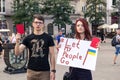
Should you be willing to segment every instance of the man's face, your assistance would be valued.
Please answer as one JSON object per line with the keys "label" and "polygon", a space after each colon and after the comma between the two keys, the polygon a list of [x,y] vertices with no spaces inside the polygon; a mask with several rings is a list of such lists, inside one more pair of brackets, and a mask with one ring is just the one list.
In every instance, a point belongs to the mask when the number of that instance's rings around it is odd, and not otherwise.
{"label": "man's face", "polygon": [[39,19],[35,18],[32,24],[34,29],[34,30],[39,31],[41,31],[42,30],[44,26],[44,22],[41,20],[37,20]]}
{"label": "man's face", "polygon": [[62,35],[62,31],[59,31],[59,35]]}

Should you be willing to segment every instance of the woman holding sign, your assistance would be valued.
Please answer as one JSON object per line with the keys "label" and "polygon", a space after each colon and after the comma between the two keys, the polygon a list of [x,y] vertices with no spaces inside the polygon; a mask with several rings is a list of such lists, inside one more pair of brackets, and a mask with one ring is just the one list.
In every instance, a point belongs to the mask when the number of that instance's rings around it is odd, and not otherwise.
{"label": "woman holding sign", "polygon": [[[85,19],[81,18],[77,20],[76,19],[75,28],[75,37],[76,39],[85,40],[91,41],[92,40],[92,36],[89,29],[88,23]],[[92,80],[92,75],[90,70],[80,68],[70,67],[71,76],[71,80]]]}

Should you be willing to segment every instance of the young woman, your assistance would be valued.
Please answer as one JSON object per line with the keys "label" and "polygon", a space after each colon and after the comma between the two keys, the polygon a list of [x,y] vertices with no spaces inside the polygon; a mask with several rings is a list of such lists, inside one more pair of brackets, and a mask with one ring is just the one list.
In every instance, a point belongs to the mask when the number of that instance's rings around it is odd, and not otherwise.
{"label": "young woman", "polygon": [[[77,39],[84,40],[88,40],[88,41],[92,39],[92,38],[89,28],[88,23],[85,19],[81,18],[77,20],[76,19],[75,28],[75,38]],[[83,69],[79,68],[70,67],[71,76],[71,80],[92,80],[92,75],[90,70]]]}

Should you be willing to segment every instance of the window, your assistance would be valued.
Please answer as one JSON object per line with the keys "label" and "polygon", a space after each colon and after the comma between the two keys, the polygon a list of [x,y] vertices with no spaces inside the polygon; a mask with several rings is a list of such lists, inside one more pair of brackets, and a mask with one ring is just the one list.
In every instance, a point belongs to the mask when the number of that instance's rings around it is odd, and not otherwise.
{"label": "window", "polygon": [[0,13],[1,11],[1,0],[0,1]]}
{"label": "window", "polygon": [[0,0],[0,12],[5,12],[5,0]]}
{"label": "window", "polygon": [[5,0],[3,0],[3,12],[5,12]]}
{"label": "window", "polygon": [[82,12],[85,12],[86,10],[86,6],[82,6]]}
{"label": "window", "polygon": [[116,0],[112,0],[112,5],[115,5],[116,4]]}

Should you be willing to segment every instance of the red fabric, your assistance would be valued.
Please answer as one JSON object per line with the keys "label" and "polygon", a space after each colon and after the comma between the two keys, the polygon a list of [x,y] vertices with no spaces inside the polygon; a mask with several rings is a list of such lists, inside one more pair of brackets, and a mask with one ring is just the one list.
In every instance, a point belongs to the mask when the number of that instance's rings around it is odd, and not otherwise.
{"label": "red fabric", "polygon": [[24,34],[25,33],[24,29],[24,25],[22,24],[16,24],[16,27],[17,33]]}

